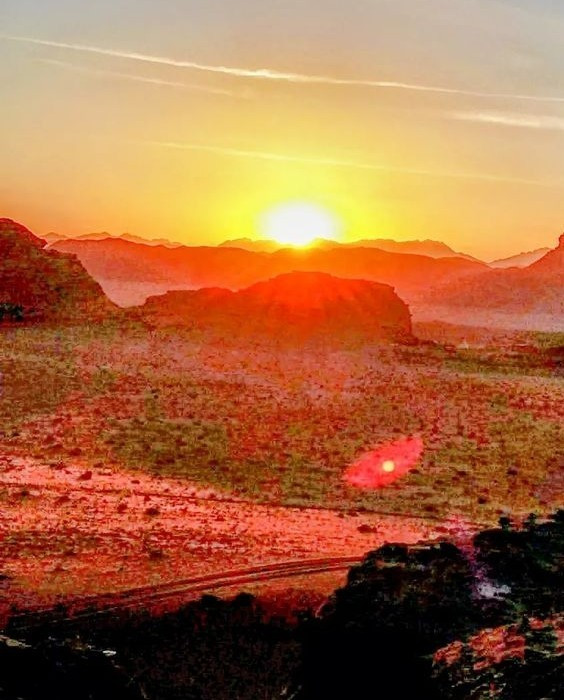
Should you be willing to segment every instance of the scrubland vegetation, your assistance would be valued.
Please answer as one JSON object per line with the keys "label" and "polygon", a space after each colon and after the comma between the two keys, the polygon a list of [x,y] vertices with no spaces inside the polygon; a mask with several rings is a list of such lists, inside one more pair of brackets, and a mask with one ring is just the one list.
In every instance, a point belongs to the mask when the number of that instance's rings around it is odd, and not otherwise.
{"label": "scrubland vegetation", "polygon": [[[60,465],[79,457],[94,469],[110,464],[210,485],[249,500],[344,509],[383,510],[440,517],[454,515],[488,523],[506,511],[525,514],[533,510],[543,511],[559,502],[558,451],[562,442],[563,394],[558,365],[545,349],[563,343],[559,335],[527,335],[528,345],[509,340],[460,347],[449,343],[408,346],[367,345],[337,350],[315,346],[297,349],[221,343],[187,332],[107,325],[79,328],[5,328],[1,335],[0,440],[11,451],[31,451]],[[341,477],[346,466],[365,450],[406,435],[420,435],[425,446],[420,464],[405,478],[378,492],[360,491],[346,485]]]}

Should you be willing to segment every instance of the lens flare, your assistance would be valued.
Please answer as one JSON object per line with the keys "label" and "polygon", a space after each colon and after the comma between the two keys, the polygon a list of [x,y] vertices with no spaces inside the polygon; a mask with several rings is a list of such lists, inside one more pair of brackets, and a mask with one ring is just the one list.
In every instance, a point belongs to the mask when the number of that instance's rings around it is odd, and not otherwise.
{"label": "lens flare", "polygon": [[423,441],[417,437],[409,437],[381,445],[377,448],[363,454],[345,470],[343,479],[349,484],[358,488],[369,490],[382,488],[394,482],[408,473],[417,463],[423,451]]}

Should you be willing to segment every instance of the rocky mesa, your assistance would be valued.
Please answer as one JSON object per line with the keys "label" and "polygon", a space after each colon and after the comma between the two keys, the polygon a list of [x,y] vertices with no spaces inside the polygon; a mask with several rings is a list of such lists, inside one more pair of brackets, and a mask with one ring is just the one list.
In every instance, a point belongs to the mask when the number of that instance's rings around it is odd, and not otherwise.
{"label": "rocky mesa", "polygon": [[311,272],[289,272],[236,292],[225,289],[213,288],[189,291],[174,291],[148,299],[143,308],[144,316],[157,325],[176,325],[211,331],[225,338],[236,337],[266,337],[282,341],[291,340],[303,341],[313,339],[337,341],[407,340],[411,338],[411,319],[408,306],[402,301],[391,286],[364,280],[342,279],[325,273]]}

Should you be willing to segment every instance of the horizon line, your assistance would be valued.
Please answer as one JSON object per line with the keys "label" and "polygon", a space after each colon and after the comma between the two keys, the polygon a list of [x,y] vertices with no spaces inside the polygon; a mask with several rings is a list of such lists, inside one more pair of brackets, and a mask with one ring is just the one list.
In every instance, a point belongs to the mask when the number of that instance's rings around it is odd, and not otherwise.
{"label": "horizon line", "polygon": [[[64,234],[52,230],[42,235],[36,234],[41,240],[46,240],[46,236],[55,235],[61,239],[48,245],[55,245],[61,242],[71,241],[80,242],[98,242],[109,239],[114,240],[119,240],[136,245],[143,245],[147,242],[155,244],[150,247],[169,247],[165,244],[172,244],[173,248],[180,247],[205,247],[209,248],[230,247],[225,244],[241,241],[248,241],[252,243],[280,243],[280,249],[287,248],[293,248],[304,249],[314,247],[311,243],[320,242],[329,242],[345,248],[368,242],[380,241],[386,243],[405,244],[439,243],[446,246],[452,251],[452,255],[442,257],[458,257],[469,258],[489,266],[493,263],[503,261],[529,253],[554,250],[551,245],[541,246],[532,250],[521,250],[512,253],[508,252],[496,257],[489,255],[467,253],[462,250],[455,250],[452,245],[439,238],[408,238],[400,239],[389,236],[364,236],[347,240],[319,237],[306,246],[299,246],[281,243],[275,239],[262,236],[242,235],[212,243],[196,242],[184,242],[163,237],[153,238],[128,231],[120,233],[111,233],[107,231],[92,231],[80,234]],[[100,236],[105,238],[95,239],[84,238],[90,236]],[[141,239],[143,242],[128,240],[127,237]],[[415,253],[427,257],[433,257],[422,253]],[[398,250],[396,254],[406,254]]]}

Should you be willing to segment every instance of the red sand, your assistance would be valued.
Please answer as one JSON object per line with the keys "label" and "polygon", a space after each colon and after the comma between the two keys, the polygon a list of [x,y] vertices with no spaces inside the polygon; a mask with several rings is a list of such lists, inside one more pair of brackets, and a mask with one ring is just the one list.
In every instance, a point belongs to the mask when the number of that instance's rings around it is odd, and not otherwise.
{"label": "red sand", "polygon": [[[210,489],[199,489],[189,483],[106,469],[94,470],[89,478],[80,462],[58,470],[32,458],[0,455],[0,572],[9,577],[0,586],[0,612],[11,604],[21,607],[54,602],[66,595],[108,592],[242,567],[312,557],[362,555],[388,541],[412,542],[436,536],[436,526],[417,519],[370,514],[352,515],[325,510],[278,507],[238,502]],[[361,525],[369,526],[369,532],[358,532]],[[335,575],[336,586],[342,581],[342,574]]]}

